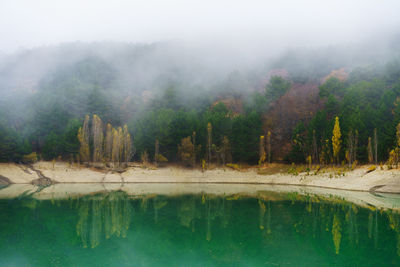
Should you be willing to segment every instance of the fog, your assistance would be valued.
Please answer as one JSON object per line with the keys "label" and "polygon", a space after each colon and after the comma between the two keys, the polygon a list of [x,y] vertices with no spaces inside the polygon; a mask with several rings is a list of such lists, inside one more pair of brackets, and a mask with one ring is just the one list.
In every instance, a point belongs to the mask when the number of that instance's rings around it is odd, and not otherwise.
{"label": "fog", "polygon": [[[343,93],[361,87],[357,94],[368,94],[360,107],[373,106],[379,96],[388,114],[392,114],[398,79],[400,72],[400,15],[400,1],[320,1],[314,0],[294,1],[226,1],[154,1],[99,1],[10,0],[0,2],[0,160],[19,161],[23,155],[31,151],[43,154],[45,159],[78,155],[77,131],[86,115],[98,115],[105,122],[117,126],[128,124],[138,153],[154,150],[154,138],[159,138],[161,147],[172,160],[177,160],[177,145],[184,138],[198,132],[199,143],[205,144],[207,123],[213,121],[215,142],[218,147],[226,135],[237,142],[235,161],[257,162],[258,138],[265,131],[272,130],[276,158],[283,160],[290,152],[292,134],[299,123],[308,123],[318,111],[328,110],[329,115],[326,120],[331,120],[341,107],[338,103]],[[339,84],[342,91],[330,86],[328,103],[319,88],[331,77]],[[362,132],[366,137],[369,133],[371,126]],[[390,148],[390,139],[382,150]],[[217,118],[225,120],[225,124],[218,122]],[[389,129],[386,136],[394,136]],[[244,128],[234,132],[234,127]]]}
{"label": "fog", "polygon": [[104,41],[152,43],[162,41],[179,41],[198,46],[218,45],[250,54],[263,50],[302,46],[312,46],[350,44],[392,33],[397,30],[400,20],[398,13],[400,2],[395,0],[385,0],[381,1],[367,0],[348,1],[344,0],[334,1],[305,0],[261,1],[254,0],[242,1],[223,0],[217,1],[206,0],[198,1],[172,0],[168,1],[155,0],[139,1],[117,0],[113,1],[95,0],[80,1],[76,0],[63,1],[43,0],[34,1],[24,0],[5,0],[0,2],[0,51],[11,53],[21,49],[79,41],[85,42]]}

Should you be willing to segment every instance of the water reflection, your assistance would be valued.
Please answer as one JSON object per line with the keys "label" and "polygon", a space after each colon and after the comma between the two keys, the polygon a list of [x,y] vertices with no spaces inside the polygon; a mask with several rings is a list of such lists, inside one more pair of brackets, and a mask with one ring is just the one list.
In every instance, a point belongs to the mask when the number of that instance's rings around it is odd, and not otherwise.
{"label": "water reflection", "polygon": [[81,240],[84,247],[90,246],[92,248],[98,246],[103,236],[107,239],[113,236],[120,237],[126,237],[131,221],[131,217],[133,210],[127,194],[121,191],[110,192],[110,193],[88,196],[75,200],[78,207],[79,220],[76,226],[77,233]]}
{"label": "water reflection", "polygon": [[[199,234],[209,243],[224,238],[230,238],[235,239],[241,228],[248,229],[252,227],[258,231],[259,238],[263,239],[268,245],[281,242],[281,234],[289,235],[293,229],[298,239],[304,242],[320,242],[328,238],[331,243],[324,243],[331,252],[337,255],[348,252],[343,249],[357,248],[361,245],[369,244],[375,249],[381,249],[386,246],[379,238],[381,234],[386,234],[388,230],[395,234],[396,252],[400,257],[400,216],[398,211],[386,209],[379,210],[373,207],[362,208],[338,198],[331,198],[312,195],[301,195],[296,193],[284,194],[273,194],[266,192],[258,194],[257,198],[243,194],[238,194],[227,196],[220,196],[204,194],[192,194],[167,197],[153,194],[149,195],[135,196],[129,195],[123,191],[105,192],[68,200],[71,206],[76,207],[78,217],[76,225],[76,230],[83,247],[95,248],[104,240],[114,237],[125,238],[128,234],[132,234],[144,224],[156,231],[168,231],[169,227],[179,231],[177,225],[189,230],[193,234]],[[37,208],[36,201],[31,199],[22,201],[22,205],[31,209]],[[238,250],[237,244],[231,244],[232,249]],[[52,204],[60,205],[63,201],[56,202]],[[249,236],[254,230],[248,230]],[[225,231],[231,231],[227,236]],[[245,208],[240,206],[245,204]]]}

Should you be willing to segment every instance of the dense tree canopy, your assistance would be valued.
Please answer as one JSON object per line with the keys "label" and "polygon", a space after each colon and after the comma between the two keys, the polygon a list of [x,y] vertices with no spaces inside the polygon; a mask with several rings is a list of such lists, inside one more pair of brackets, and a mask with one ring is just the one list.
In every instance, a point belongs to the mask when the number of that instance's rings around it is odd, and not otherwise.
{"label": "dense tree canopy", "polygon": [[[177,78],[182,72],[171,67],[168,72],[155,74],[158,80],[152,84],[155,89],[143,85],[142,80],[118,76],[125,65],[115,65],[94,55],[56,69],[41,79],[35,91],[13,110],[13,104],[18,95],[14,95],[0,101],[0,161],[21,161],[24,155],[35,152],[44,160],[78,158],[81,143],[77,135],[87,115],[100,117],[103,123],[89,126],[100,134],[86,145],[92,155],[95,147],[108,159],[112,158],[112,147],[100,146],[96,143],[109,143],[117,135],[124,142],[132,141],[136,153],[132,160],[139,160],[144,152],[152,162],[157,153],[172,162],[182,161],[178,148],[192,147],[194,155],[189,155],[199,163],[204,159],[219,163],[229,161],[256,164],[259,159],[260,136],[268,136],[269,156],[273,162],[279,158],[273,152],[279,150],[285,151],[285,157],[279,159],[287,162],[305,162],[309,158],[315,163],[328,164],[334,161],[367,162],[371,151],[376,162],[386,161],[396,144],[396,126],[400,121],[400,61],[396,60],[383,65],[376,64],[339,71],[340,75],[330,75],[330,71],[340,67],[338,63],[326,65],[323,69],[320,61],[315,65],[311,62],[289,66],[287,58],[283,57],[276,67],[285,67],[284,75],[251,74],[233,71],[226,78],[213,83],[207,83],[208,88],[201,87],[201,81],[188,82]],[[340,150],[335,150],[333,134],[336,116],[340,122]],[[107,125],[113,125],[118,133],[114,136],[113,129]],[[93,155],[95,161],[100,161],[101,157]],[[289,113],[297,116],[284,117]],[[286,134],[281,130],[288,127]],[[212,130],[207,130],[209,124]]]}

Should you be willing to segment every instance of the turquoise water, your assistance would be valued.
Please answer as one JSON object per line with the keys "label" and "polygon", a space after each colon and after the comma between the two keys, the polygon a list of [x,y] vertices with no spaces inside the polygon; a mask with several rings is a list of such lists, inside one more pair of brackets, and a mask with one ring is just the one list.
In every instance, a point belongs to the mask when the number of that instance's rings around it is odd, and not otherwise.
{"label": "turquoise water", "polygon": [[243,195],[221,196],[201,194],[170,196],[155,195],[131,196],[122,191],[115,191],[57,200],[37,200],[28,196],[11,199],[0,199],[0,266],[7,266],[400,266],[400,215],[397,211],[363,208],[336,198],[331,199],[315,196],[301,196],[293,193],[281,194],[265,192],[256,197]]}

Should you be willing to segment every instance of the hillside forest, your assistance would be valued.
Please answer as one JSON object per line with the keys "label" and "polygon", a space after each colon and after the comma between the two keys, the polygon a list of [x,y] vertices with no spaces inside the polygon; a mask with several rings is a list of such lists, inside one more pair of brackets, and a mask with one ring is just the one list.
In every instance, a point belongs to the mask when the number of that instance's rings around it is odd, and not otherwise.
{"label": "hillside forest", "polygon": [[[211,70],[187,59],[171,60],[171,55],[160,44],[152,46],[112,47],[118,52],[106,53],[107,49],[102,48],[90,54],[90,45],[34,49],[0,59],[0,162],[30,162],[36,160],[61,160],[75,162],[110,162],[121,165],[134,161],[179,163],[185,166],[200,166],[206,163],[220,164],[233,163],[253,165],[271,162],[327,164],[353,164],[389,162],[397,164],[400,153],[400,62],[395,56],[378,60],[366,59],[355,61],[333,59],[323,51],[316,53],[287,53],[265,63],[246,68]],[[72,55],[67,59],[61,58],[66,52]]]}

